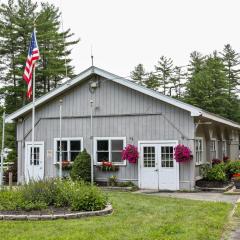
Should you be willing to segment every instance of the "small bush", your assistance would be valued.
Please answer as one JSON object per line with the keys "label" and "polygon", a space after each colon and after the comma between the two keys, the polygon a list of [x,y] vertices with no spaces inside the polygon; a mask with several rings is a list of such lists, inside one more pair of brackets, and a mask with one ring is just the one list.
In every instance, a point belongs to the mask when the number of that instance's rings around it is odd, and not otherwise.
{"label": "small bush", "polygon": [[91,178],[91,157],[87,152],[85,148],[75,159],[70,173],[72,180],[82,180],[88,182],[90,182]]}
{"label": "small bush", "polygon": [[47,205],[51,205],[53,204],[55,200],[54,200],[57,193],[57,180],[51,179],[47,179],[49,180],[30,181],[29,183],[22,186],[21,187],[21,191],[25,200],[29,202],[43,202],[47,204]]}
{"label": "small bush", "polygon": [[225,171],[228,178],[231,179],[233,174],[240,173],[240,161],[230,161],[226,163]]}
{"label": "small bush", "polygon": [[222,163],[214,165],[212,168],[209,168],[206,174],[206,180],[213,181],[226,182],[227,180],[227,176],[225,172],[225,165]]}

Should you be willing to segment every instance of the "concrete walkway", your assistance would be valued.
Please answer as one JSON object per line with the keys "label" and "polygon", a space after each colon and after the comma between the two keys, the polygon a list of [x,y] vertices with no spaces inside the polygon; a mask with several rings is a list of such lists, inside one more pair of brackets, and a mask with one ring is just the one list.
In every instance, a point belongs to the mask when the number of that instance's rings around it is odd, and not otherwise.
{"label": "concrete walkway", "polygon": [[162,197],[180,198],[185,199],[197,200],[204,201],[223,202],[225,202],[235,204],[240,197],[240,195],[224,195],[223,193],[209,192],[155,192],[147,190],[141,190],[135,193],[139,193],[151,195]]}

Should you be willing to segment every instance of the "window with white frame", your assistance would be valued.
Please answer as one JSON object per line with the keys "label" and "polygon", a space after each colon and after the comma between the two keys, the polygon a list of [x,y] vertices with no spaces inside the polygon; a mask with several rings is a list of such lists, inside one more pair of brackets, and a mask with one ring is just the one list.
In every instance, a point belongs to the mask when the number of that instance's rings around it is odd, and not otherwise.
{"label": "window with white frame", "polygon": [[196,160],[196,164],[198,165],[202,163],[203,163],[203,140],[202,138],[199,138],[195,139],[195,148]]}
{"label": "window with white frame", "polygon": [[[81,138],[63,138],[61,139],[62,153],[62,161],[74,161],[76,157],[83,149],[83,139]],[[54,139],[55,153],[55,162],[59,162],[60,158],[60,139]]]}
{"label": "window with white frame", "polygon": [[224,140],[222,142],[222,154],[223,158],[227,156],[227,142],[228,141]]}
{"label": "window with white frame", "polygon": [[217,143],[216,139],[212,139],[210,142],[210,149],[211,157],[212,159],[217,158]]}
{"label": "window with white frame", "polygon": [[104,161],[113,162],[111,163],[118,164],[123,164],[126,162],[121,159],[121,157],[122,151],[126,145],[126,138],[119,137],[109,138],[106,137],[102,138],[96,138],[94,139],[95,157],[95,163],[100,163]]}

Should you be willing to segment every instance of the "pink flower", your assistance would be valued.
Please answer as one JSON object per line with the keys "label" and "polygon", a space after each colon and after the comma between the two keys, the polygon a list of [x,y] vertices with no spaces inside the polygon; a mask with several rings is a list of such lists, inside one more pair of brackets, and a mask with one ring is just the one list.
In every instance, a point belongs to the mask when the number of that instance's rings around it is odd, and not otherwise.
{"label": "pink flower", "polygon": [[190,160],[191,160],[192,155],[191,154],[191,150],[187,147],[182,144],[178,144],[174,149],[175,150],[174,153],[174,157],[176,161],[180,163],[182,162],[186,162]]}
{"label": "pink flower", "polygon": [[124,150],[122,152],[122,160],[128,160],[130,164],[131,163],[136,163],[139,157],[139,154],[136,146],[129,144],[128,144]]}

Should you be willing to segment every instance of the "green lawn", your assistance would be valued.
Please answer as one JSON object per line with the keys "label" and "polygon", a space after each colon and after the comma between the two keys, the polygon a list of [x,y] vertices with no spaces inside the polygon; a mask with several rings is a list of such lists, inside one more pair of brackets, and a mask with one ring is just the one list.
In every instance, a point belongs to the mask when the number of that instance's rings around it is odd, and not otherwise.
{"label": "green lawn", "polygon": [[184,240],[186,239],[193,240],[197,239],[202,240],[219,240],[224,228],[229,211],[232,209],[232,205],[224,203],[215,203],[166,198],[162,198],[155,196],[115,192],[117,193],[109,193],[109,197],[113,204],[114,212],[111,216],[97,217],[75,220],[64,220],[33,222],[0,222],[0,239],[32,239],[36,240],[57,239],[62,239],[67,240],[71,239],[96,240],[118,240],[134,239],[138,240],[142,239],[147,240],[168,240],[175,239]]}
{"label": "green lawn", "polygon": [[240,203],[238,203],[236,210],[234,214],[235,217],[240,218]]}

